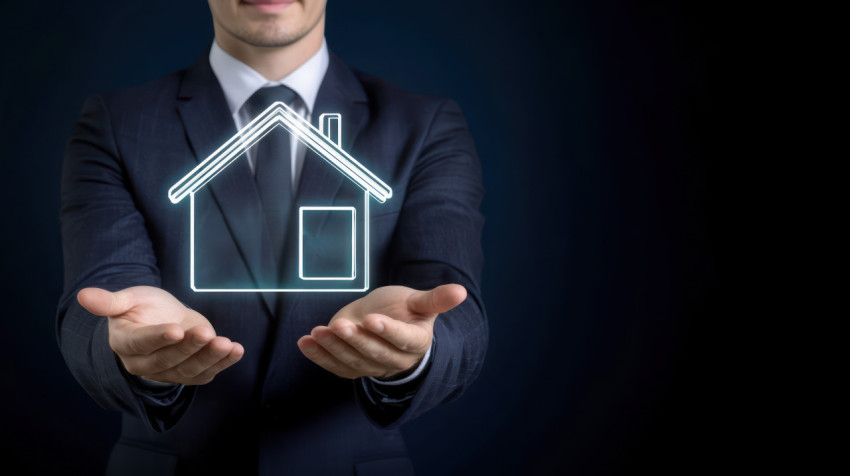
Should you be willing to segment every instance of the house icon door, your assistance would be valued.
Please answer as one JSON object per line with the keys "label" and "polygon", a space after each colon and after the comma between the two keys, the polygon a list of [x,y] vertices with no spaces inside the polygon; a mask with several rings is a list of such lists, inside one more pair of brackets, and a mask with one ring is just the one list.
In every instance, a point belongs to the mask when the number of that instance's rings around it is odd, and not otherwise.
{"label": "house icon door", "polygon": [[[342,119],[340,114],[322,114],[319,119],[321,129],[317,129],[284,103],[275,102],[178,181],[169,189],[168,197],[175,205],[190,197],[189,285],[196,292],[320,292],[365,291],[369,289],[369,211],[371,199],[383,204],[392,197],[392,189],[340,147]],[[304,160],[319,158],[325,174],[339,174],[347,190],[325,197],[299,193],[297,208],[297,239],[288,239],[289,252],[280,278],[273,282],[257,279],[267,262],[256,251],[257,247],[228,241],[226,230],[242,230],[238,225],[220,226],[211,231],[204,227],[214,226],[199,219],[209,216],[208,184],[216,179],[227,180],[227,169],[268,133],[279,126],[315,153]],[[246,275],[255,279],[228,277],[228,272],[239,272],[233,265],[226,266],[216,261],[237,249],[248,264]],[[240,217],[237,211],[232,219],[238,221]]]}

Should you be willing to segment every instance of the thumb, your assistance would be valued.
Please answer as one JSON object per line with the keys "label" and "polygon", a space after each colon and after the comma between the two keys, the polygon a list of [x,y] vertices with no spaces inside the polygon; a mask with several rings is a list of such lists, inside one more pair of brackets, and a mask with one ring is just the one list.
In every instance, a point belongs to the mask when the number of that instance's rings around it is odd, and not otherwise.
{"label": "thumb", "polygon": [[437,314],[446,312],[457,306],[465,300],[467,296],[467,291],[463,286],[456,284],[445,284],[437,287],[429,291],[417,291],[410,299],[410,306],[413,311],[422,314]]}
{"label": "thumb", "polygon": [[117,316],[125,313],[133,307],[131,302],[127,293],[123,291],[113,292],[98,288],[85,288],[78,293],[77,299],[81,306],[93,314],[99,316]]}

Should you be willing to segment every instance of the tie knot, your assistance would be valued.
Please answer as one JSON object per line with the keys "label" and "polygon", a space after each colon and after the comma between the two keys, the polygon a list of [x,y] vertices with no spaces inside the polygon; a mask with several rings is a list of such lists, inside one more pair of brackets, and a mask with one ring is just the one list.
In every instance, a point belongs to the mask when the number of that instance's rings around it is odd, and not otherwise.
{"label": "tie knot", "polygon": [[298,97],[297,93],[291,89],[282,85],[266,87],[258,89],[246,102],[249,107],[250,114],[258,115],[276,101],[280,101],[292,107],[294,102]]}

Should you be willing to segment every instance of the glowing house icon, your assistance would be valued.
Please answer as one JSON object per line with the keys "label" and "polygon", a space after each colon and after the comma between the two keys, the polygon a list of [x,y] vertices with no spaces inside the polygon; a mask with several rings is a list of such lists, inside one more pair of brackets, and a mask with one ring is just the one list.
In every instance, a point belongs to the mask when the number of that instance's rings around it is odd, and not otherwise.
{"label": "glowing house icon", "polygon": [[[370,197],[383,204],[392,196],[391,188],[341,148],[341,114],[322,114],[319,119],[320,131],[284,103],[276,101],[169,189],[168,197],[176,205],[188,196],[191,204],[190,219],[190,285],[194,291],[225,292],[366,291],[369,287],[369,211]],[[220,236],[207,236],[196,211],[196,195],[207,185],[276,127],[281,127],[315,153],[304,160],[324,159],[324,166],[331,167],[353,185],[349,193],[321,199],[315,197],[295,203],[298,211],[290,222],[286,267],[273,281],[236,282],[211,279],[204,275],[201,260],[216,260],[216,252],[198,251],[211,249],[204,241],[221,240]]]}

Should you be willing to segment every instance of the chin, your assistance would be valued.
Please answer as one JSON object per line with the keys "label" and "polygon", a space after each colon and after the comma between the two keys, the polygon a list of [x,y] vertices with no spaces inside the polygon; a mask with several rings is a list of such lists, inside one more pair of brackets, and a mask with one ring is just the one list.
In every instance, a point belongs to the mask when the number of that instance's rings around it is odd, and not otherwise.
{"label": "chin", "polygon": [[287,46],[298,41],[306,35],[306,31],[294,31],[278,28],[271,29],[263,28],[247,32],[243,32],[239,37],[244,41],[254,46],[269,47],[276,47]]}
{"label": "chin", "polygon": [[[278,11],[274,9],[263,9],[248,3],[236,0],[237,7],[236,11],[224,8],[216,8],[220,5],[211,1],[212,12],[219,24],[233,36],[250,45],[260,47],[281,47],[290,45],[300,40],[316,27],[323,17],[324,11],[320,9],[314,12],[299,1],[292,2]],[[265,4],[274,7],[275,2]]]}

